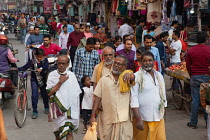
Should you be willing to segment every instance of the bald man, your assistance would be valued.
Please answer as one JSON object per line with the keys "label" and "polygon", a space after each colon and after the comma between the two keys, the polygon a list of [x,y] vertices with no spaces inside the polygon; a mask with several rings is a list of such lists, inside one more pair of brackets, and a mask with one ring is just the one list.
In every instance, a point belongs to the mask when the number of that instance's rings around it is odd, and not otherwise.
{"label": "bald man", "polygon": [[59,140],[65,137],[66,137],[66,140],[73,140],[73,136],[72,132],[76,131],[78,129],[79,125],[79,95],[81,92],[81,90],[78,83],[75,74],[68,70],[67,69],[69,65],[69,59],[66,55],[62,55],[58,57],[57,66],[58,64],[58,69],[50,73],[48,77],[47,84],[47,88],[48,95],[50,98],[50,108],[49,121],[52,121],[54,124],[54,129],[53,131],[57,140]]}
{"label": "bald man", "polygon": [[67,49],[70,49],[70,55],[72,63],[73,65],[75,53],[80,42],[80,38],[81,40],[84,36],[85,37],[84,33],[80,31],[80,26],[77,24],[75,24],[74,27],[74,31],[69,34],[69,36],[67,44]]}
{"label": "bald man", "polygon": [[[107,46],[107,47],[104,48],[102,54],[102,58],[104,58],[104,60],[102,62],[95,66],[91,80],[94,84],[93,83],[94,90],[96,86],[101,77],[102,77],[110,73],[112,68],[114,58],[115,54],[115,52],[113,48]],[[102,139],[103,133],[102,135],[103,131],[102,120],[103,113],[102,108],[100,105],[98,112],[99,110],[97,120],[97,130],[98,134],[97,135],[99,139]]]}

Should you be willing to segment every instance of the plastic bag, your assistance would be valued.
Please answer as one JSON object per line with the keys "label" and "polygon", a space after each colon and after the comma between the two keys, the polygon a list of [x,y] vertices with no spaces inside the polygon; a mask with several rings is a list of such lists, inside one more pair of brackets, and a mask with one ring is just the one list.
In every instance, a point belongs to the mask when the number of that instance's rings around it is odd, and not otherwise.
{"label": "plastic bag", "polygon": [[93,122],[91,127],[90,125],[83,139],[84,140],[97,140],[97,134],[96,129],[97,123],[95,122]]}

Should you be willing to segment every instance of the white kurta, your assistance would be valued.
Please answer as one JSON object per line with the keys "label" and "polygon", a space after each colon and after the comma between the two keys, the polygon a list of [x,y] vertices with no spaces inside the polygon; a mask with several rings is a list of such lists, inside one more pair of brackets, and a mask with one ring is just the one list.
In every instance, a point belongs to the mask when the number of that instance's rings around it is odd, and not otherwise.
{"label": "white kurta", "polygon": [[[165,85],[165,84],[162,74],[154,70],[155,80],[155,82],[150,74],[144,70],[143,71],[143,86],[142,93],[140,93],[140,85],[138,81],[139,73],[140,72],[136,72],[135,75],[135,81],[136,85],[131,88],[131,108],[135,108],[139,107],[139,110],[142,120],[147,121],[160,121],[160,119],[163,119],[160,115],[159,107],[161,99],[160,96],[160,87],[158,81],[157,77],[156,79],[156,75],[160,78],[161,84],[162,82],[164,86],[163,93],[166,101]],[[165,107],[167,106],[167,102],[166,102],[165,103]]]}

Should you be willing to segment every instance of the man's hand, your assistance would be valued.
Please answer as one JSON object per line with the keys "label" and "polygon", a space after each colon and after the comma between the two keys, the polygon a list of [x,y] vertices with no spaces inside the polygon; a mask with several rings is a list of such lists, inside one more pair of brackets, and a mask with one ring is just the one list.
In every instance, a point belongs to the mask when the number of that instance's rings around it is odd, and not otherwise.
{"label": "man's hand", "polygon": [[66,75],[68,74],[63,74],[65,75],[61,75],[59,79],[59,82],[62,84],[70,77]]}
{"label": "man's hand", "polygon": [[9,70],[14,70],[15,71],[19,69],[15,68],[12,68]]}
{"label": "man's hand", "polygon": [[136,125],[137,129],[141,130],[142,132],[144,129],[144,125],[142,120],[140,119],[142,118],[138,118],[137,122],[136,120]]}
{"label": "man's hand", "polygon": [[95,116],[91,116],[91,117],[89,121],[89,122],[91,126],[93,122],[96,122],[96,120]]}
{"label": "man's hand", "polygon": [[135,77],[133,73],[127,72],[129,73],[125,73],[123,77],[124,82],[127,83],[131,83],[131,81],[133,81]]}
{"label": "man's hand", "polygon": [[40,73],[40,72],[43,70],[39,68],[40,69],[35,70]]}

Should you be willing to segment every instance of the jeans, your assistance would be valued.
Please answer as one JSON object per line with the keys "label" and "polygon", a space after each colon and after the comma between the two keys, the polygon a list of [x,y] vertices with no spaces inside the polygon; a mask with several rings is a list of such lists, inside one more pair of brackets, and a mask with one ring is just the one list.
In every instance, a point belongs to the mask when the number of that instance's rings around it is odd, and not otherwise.
{"label": "jeans", "polygon": [[[210,78],[210,76],[202,75],[193,75],[190,80],[191,92],[192,101],[191,106],[191,122],[193,125],[197,125],[198,121],[198,114],[200,102],[200,84],[203,83],[207,83]],[[204,112],[204,118],[206,122],[207,120],[207,114],[205,110]]]}
{"label": "jeans", "polygon": [[22,44],[25,40],[26,33],[26,29],[20,29],[20,38]]}
{"label": "jeans", "polygon": [[32,94],[31,98],[32,102],[33,113],[38,113],[37,106],[39,97],[38,88],[40,88],[41,94],[43,99],[44,107],[45,109],[49,109],[48,100],[48,96],[46,90],[46,85],[42,86],[43,87],[38,87],[38,83],[36,79],[32,78],[31,79],[31,84]]}

